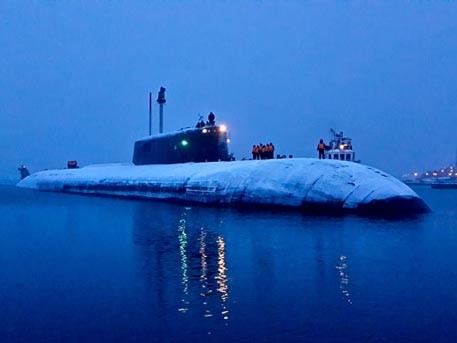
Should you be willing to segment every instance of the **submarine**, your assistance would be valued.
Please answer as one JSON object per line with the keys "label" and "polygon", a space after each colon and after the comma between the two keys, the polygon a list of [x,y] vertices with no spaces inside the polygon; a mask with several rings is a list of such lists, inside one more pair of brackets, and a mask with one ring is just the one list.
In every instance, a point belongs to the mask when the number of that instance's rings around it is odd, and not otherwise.
{"label": "submarine", "polygon": [[[235,161],[228,149],[229,140],[227,126],[216,124],[214,114],[210,113],[207,122],[199,121],[196,127],[188,128],[173,132],[147,136],[134,142],[132,163],[124,163],[89,165],[85,167],[42,171],[24,177],[16,186],[43,191],[161,200],[202,205],[246,208],[293,209],[308,213],[322,213],[326,215],[345,213],[376,215],[407,215],[430,212],[429,207],[411,188],[387,173],[369,166],[339,159],[296,158]],[[165,89],[161,88],[157,102],[163,106]],[[162,128],[162,109],[161,105],[161,124]]]}

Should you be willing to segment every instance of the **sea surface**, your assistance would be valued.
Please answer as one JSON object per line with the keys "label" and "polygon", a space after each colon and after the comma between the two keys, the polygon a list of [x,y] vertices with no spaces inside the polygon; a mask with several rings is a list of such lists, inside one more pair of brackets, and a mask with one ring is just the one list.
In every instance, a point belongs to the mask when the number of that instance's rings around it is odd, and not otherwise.
{"label": "sea surface", "polygon": [[399,219],[384,219],[353,216],[311,216],[290,212],[248,211],[179,205],[166,203],[50,193],[0,186],[0,342],[457,342],[457,190],[436,190],[426,187],[414,188],[434,211],[430,214]]}

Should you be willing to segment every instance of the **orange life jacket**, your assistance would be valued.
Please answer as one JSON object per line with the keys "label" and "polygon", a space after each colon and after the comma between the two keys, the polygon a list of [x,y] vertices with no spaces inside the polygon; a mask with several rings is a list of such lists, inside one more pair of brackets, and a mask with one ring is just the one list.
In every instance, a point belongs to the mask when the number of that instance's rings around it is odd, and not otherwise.
{"label": "orange life jacket", "polygon": [[324,150],[325,149],[325,145],[323,143],[319,143],[318,148],[320,150]]}

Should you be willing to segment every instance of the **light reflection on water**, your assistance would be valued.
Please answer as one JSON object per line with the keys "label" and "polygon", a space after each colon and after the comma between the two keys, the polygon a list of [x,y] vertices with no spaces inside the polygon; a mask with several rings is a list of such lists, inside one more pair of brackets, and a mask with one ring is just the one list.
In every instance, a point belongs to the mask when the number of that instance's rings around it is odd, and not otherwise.
{"label": "light reflection on water", "polygon": [[[215,274],[212,279],[216,280],[217,286],[216,290],[220,295],[221,305],[221,315],[224,320],[228,321],[229,318],[228,313],[227,302],[229,297],[228,286],[228,280],[226,263],[225,258],[225,243],[222,236],[218,236],[215,242],[207,242],[208,236],[206,230],[202,227],[200,231],[200,235],[197,239],[199,246],[198,256],[200,259],[201,273],[199,277],[201,285],[201,290],[199,294],[202,298],[202,303],[204,311],[203,316],[205,318],[213,317],[211,308],[208,304],[214,291],[212,284],[208,279],[208,268],[211,267],[217,269],[216,273],[214,269],[210,274]],[[177,310],[182,313],[186,313],[189,309],[190,303],[188,299],[189,287],[188,264],[188,258],[187,245],[194,243],[188,241],[188,236],[186,233],[186,226],[187,212],[192,209],[186,208],[182,215],[182,217],[179,221],[178,228],[179,250],[182,275],[183,295],[182,306]],[[209,265],[208,260],[207,249],[212,247],[217,248],[217,265]]]}
{"label": "light reflection on water", "polygon": [[456,337],[457,273],[452,266],[457,259],[457,218],[453,209],[457,204],[451,193],[436,193],[434,209],[445,199],[445,210],[414,219],[391,221],[352,217],[314,217],[288,213],[227,210],[133,201],[26,192],[14,189],[0,197],[0,261],[3,267],[0,282],[0,342],[29,341],[60,342],[70,335],[79,341],[194,342],[300,342],[304,341],[321,342],[421,341],[454,342]]}
{"label": "light reflection on water", "polygon": [[179,308],[179,311],[185,313],[188,309],[187,307],[189,303],[187,299],[188,289],[188,267],[187,262],[186,249],[188,242],[187,243],[186,224],[186,211],[184,211],[182,217],[179,222],[178,229],[179,235],[178,240],[179,238],[179,249],[181,264],[182,278],[183,292],[182,307]]}
{"label": "light reflection on water", "polygon": [[225,243],[222,237],[220,235],[217,239],[218,255],[218,275],[215,277],[217,281],[218,285],[217,291],[221,294],[221,298],[222,304],[221,303],[222,311],[221,313],[224,320],[228,320],[228,314],[229,312],[227,308],[226,303],[228,299],[228,281],[226,264],[225,259]]}
{"label": "light reflection on water", "polygon": [[352,301],[349,290],[349,278],[347,268],[348,268],[347,261],[347,257],[343,255],[341,255],[339,259],[339,262],[336,268],[339,272],[340,282],[340,289],[343,296],[344,302],[345,300],[348,304],[352,304]]}

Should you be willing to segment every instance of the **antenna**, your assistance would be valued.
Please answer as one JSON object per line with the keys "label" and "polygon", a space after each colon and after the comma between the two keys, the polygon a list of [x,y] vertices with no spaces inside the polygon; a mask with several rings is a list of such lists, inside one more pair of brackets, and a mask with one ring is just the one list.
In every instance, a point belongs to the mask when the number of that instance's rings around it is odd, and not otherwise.
{"label": "antenna", "polygon": [[157,103],[159,104],[159,133],[163,133],[163,104],[167,103],[166,102],[165,95],[165,90],[167,90],[163,87],[160,87],[160,89],[158,93]]}
{"label": "antenna", "polygon": [[152,92],[149,92],[149,135],[153,134],[152,133]]}

